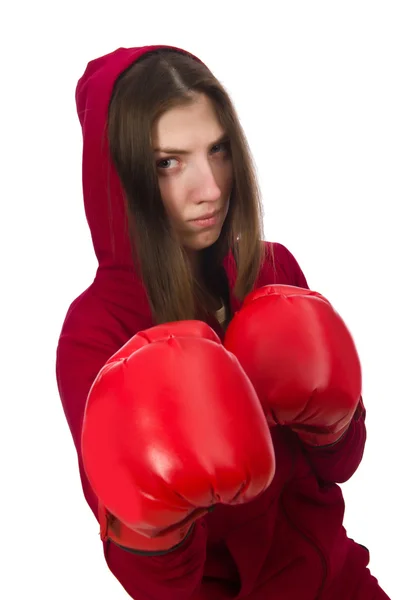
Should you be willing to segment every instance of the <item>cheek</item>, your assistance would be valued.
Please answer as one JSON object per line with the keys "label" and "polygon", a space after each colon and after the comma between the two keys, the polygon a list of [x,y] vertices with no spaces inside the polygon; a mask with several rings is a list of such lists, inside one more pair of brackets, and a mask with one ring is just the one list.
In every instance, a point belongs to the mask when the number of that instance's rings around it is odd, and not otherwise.
{"label": "cheek", "polygon": [[165,178],[159,181],[160,193],[166,210],[169,216],[172,220],[177,221],[181,219],[183,212],[183,191],[180,185],[176,185],[175,180],[171,181],[172,178]]}
{"label": "cheek", "polygon": [[218,176],[218,184],[221,188],[223,193],[230,193],[231,189],[233,185],[234,178],[233,169],[231,161],[227,161],[227,162],[223,164],[219,171]]}
{"label": "cheek", "polygon": [[231,161],[229,163],[228,175],[227,180],[229,191],[231,187],[232,188],[234,181],[234,176],[233,167]]}

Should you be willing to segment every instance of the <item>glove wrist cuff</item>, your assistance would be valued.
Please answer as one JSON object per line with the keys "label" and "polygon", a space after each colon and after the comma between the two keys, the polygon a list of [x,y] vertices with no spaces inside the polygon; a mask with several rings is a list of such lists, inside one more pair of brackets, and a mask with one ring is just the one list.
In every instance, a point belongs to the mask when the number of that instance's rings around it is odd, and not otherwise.
{"label": "glove wrist cuff", "polygon": [[98,509],[100,528],[100,536],[102,541],[111,541],[124,549],[134,553],[141,554],[141,553],[158,555],[172,551],[184,543],[187,538],[191,533],[195,522],[199,516],[196,512],[189,518],[184,520],[180,525],[176,525],[153,537],[149,537],[139,533],[127,526],[114,516],[100,503]]}

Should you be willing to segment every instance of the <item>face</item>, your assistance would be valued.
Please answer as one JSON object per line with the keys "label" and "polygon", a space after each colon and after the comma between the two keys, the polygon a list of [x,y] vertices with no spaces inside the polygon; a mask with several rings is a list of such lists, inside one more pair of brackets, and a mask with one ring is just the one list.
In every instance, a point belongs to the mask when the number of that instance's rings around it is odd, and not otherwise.
{"label": "face", "polygon": [[201,250],[215,243],[219,236],[229,208],[229,200],[233,183],[233,172],[228,140],[219,122],[211,101],[204,95],[198,95],[194,104],[171,109],[159,118],[152,129],[152,140],[161,195],[168,215],[178,235],[182,245],[189,251]]}

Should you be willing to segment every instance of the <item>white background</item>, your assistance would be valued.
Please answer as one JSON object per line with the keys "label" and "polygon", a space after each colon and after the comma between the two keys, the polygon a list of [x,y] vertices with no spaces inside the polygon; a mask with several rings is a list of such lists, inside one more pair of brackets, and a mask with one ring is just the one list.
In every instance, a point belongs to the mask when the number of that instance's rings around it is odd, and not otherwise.
{"label": "white background", "polygon": [[266,238],[284,243],[297,257],[312,288],[327,296],[343,316],[356,339],[363,366],[368,439],[364,460],[355,476],[343,487],[347,506],[345,524],[350,536],[371,549],[371,569],[391,597],[397,597],[395,570],[396,550],[396,337],[397,88],[396,84],[397,34],[396,2],[390,1],[244,1],[239,4],[228,1],[108,2],[81,0],[75,3],[15,2],[2,9],[1,21],[1,246],[2,430],[1,559],[0,595],[8,599],[123,599],[127,596],[104,562],[96,523],[82,496],[74,447],[61,407],[55,380],[55,347],[69,303],[91,283],[97,266],[84,213],[81,186],[81,134],[74,104],[75,86],[88,61],[122,46],[165,44],[181,46],[198,55],[224,83],[233,98],[256,160],[265,208]]}

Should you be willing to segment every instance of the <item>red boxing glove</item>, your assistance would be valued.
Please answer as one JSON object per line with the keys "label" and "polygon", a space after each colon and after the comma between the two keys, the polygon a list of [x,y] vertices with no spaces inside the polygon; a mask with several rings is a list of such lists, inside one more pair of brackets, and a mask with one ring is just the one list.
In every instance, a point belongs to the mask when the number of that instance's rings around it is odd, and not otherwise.
{"label": "red boxing glove", "polygon": [[346,431],[360,401],[362,383],[360,362],[354,342],[344,322],[328,301],[319,293],[287,285],[267,285],[249,294],[246,298],[241,309],[234,317],[226,333],[224,344],[238,359],[255,387],[270,425],[280,424],[290,426],[305,443],[318,446],[335,443]]}
{"label": "red boxing glove", "polygon": [[85,411],[82,436],[82,452],[84,468],[91,485],[98,498],[102,539],[110,539],[122,546],[139,551],[161,552],[171,549],[186,538],[194,522],[217,503],[240,504],[251,500],[266,490],[273,478],[275,469],[274,451],[267,422],[255,390],[236,358],[224,348],[216,333],[205,323],[198,321],[181,321],[157,326],[137,334],[109,360],[99,373],[90,390]]}

